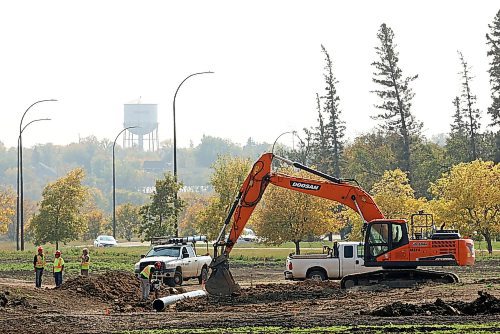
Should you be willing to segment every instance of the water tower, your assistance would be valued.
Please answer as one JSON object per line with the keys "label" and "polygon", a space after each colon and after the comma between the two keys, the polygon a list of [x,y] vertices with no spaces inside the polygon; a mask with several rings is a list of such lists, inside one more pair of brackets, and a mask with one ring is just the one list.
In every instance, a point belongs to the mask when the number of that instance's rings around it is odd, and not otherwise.
{"label": "water tower", "polygon": [[138,103],[124,104],[124,127],[137,126],[137,128],[128,129],[124,134],[123,141],[123,147],[137,147],[142,150],[155,151],[159,148],[157,111],[157,104],[142,104],[139,99]]}

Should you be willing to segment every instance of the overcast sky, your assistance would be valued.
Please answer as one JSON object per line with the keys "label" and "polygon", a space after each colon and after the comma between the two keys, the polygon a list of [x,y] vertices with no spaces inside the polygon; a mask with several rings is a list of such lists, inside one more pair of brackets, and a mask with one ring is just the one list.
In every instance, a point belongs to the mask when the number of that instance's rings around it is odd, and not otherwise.
{"label": "overcast sky", "polygon": [[7,147],[16,146],[20,119],[25,109],[36,100],[54,98],[60,101],[37,105],[28,112],[24,124],[34,119],[49,117],[53,121],[34,123],[23,134],[24,146],[44,143],[67,144],[89,135],[113,140],[123,126],[123,105],[141,96],[144,103],[158,103],[160,141],[172,138],[172,101],[177,86],[188,74],[210,70],[216,73],[193,77],[184,83],[176,99],[178,146],[197,145],[203,134],[227,138],[242,144],[250,137],[259,142],[272,142],[281,132],[309,127],[316,124],[315,94],[324,92],[323,73],[324,59],[320,45],[324,44],[333,59],[341,110],[350,138],[372,129],[377,124],[369,117],[375,114],[371,64],[375,59],[376,33],[383,22],[393,28],[404,75],[420,75],[412,86],[416,95],[412,111],[423,123],[426,136],[449,131],[453,109],[451,101],[459,92],[459,61],[457,50],[462,51],[475,77],[472,87],[484,116],[482,124],[489,123],[485,111],[490,103],[487,49],[484,36],[500,7],[499,1],[167,1],[26,1],[1,1],[0,8],[0,94],[1,98],[0,139]]}

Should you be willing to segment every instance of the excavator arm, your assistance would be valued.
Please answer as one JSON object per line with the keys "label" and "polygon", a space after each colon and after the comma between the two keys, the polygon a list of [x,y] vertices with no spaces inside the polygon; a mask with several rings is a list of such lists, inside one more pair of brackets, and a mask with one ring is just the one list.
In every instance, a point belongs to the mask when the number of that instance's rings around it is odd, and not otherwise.
{"label": "excavator arm", "polygon": [[[312,169],[299,163],[280,157],[276,156],[271,153],[265,153],[254,164],[249,174],[243,183],[225,221],[214,247],[214,259],[211,265],[212,273],[206,284],[206,288],[209,293],[216,295],[230,295],[238,292],[239,288],[229,271],[228,256],[237,241],[255,208],[261,199],[268,185],[272,184],[276,186],[327,199],[346,205],[360,214],[364,221],[368,222],[376,219],[384,219],[383,215],[370,195],[356,185]],[[274,157],[297,168],[304,170],[324,179],[320,180],[301,178],[270,171]],[[229,232],[225,240],[227,227],[231,225]]]}

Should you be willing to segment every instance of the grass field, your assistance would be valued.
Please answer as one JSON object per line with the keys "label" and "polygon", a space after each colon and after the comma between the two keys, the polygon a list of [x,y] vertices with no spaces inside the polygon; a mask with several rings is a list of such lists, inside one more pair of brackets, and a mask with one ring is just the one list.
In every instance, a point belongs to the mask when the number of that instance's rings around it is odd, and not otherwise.
{"label": "grass field", "polygon": [[229,328],[201,329],[173,329],[142,331],[126,331],[121,333],[134,334],[142,333],[149,334],[185,334],[189,333],[198,334],[216,334],[221,333],[244,334],[250,333],[253,334],[267,333],[272,334],[283,334],[287,333],[298,334],[313,333],[311,334],[336,333],[351,333],[355,332],[360,333],[426,333],[439,334],[444,333],[451,334],[472,333],[476,334],[489,333],[493,333],[499,331],[500,323],[489,323],[485,324],[479,323],[472,323],[470,324],[436,325],[393,325],[391,324],[383,326],[337,326],[333,327],[301,328],[265,327],[251,327]]}
{"label": "grass field", "polygon": [[[116,270],[133,271],[134,264],[140,259],[140,255],[145,254],[150,247],[144,246],[138,247],[127,247],[99,248],[89,247],[89,251],[91,256],[91,270],[95,272],[110,270]],[[232,264],[243,265],[258,265],[283,266],[286,258],[288,254],[294,252],[294,247],[279,247],[263,246],[260,244],[254,244],[248,243],[239,245],[232,250],[230,260]],[[33,269],[32,264],[32,259],[36,252],[35,246],[28,244],[25,251],[6,250],[5,244],[0,251],[0,272],[7,271],[30,271]],[[81,255],[82,247],[77,245],[67,245],[59,248],[61,248],[63,257],[66,263],[66,269],[68,273],[77,273],[79,270],[79,258]],[[321,243],[303,243],[302,248],[302,254],[313,253],[322,253]],[[500,257],[500,251],[495,251],[492,257],[486,252],[476,251],[476,261],[487,260],[495,257]],[[52,261],[55,250],[55,246],[47,245],[44,249],[46,252],[48,262]],[[197,248],[198,253],[202,254],[206,252],[206,246]],[[496,250],[500,249],[500,242],[495,243]],[[208,251],[212,256],[213,248],[209,246]]]}

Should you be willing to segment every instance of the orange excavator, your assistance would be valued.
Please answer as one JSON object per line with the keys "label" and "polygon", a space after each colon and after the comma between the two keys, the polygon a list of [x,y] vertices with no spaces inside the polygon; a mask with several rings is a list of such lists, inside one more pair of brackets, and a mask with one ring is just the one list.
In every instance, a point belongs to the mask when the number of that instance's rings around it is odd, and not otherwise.
{"label": "orange excavator", "polygon": [[[449,283],[458,282],[458,277],[453,273],[438,271],[416,269],[421,266],[460,266],[473,265],[475,260],[474,245],[471,239],[461,238],[457,230],[444,230],[444,223],[440,229],[436,228],[430,214],[419,213],[411,216],[410,232],[406,220],[385,218],[371,196],[356,184],[355,180],[337,178],[271,153],[264,153],[254,164],[238,193],[214,245],[214,257],[210,266],[211,274],[206,283],[206,291],[212,295],[224,296],[238,294],[240,289],[229,270],[228,257],[265,190],[269,184],[331,200],[342,204],[357,212],[364,222],[364,265],[370,267],[380,267],[380,270],[348,275],[341,279],[341,288],[348,288],[359,285],[383,284],[392,287],[402,287],[425,281],[435,281]],[[273,158],[317,176],[322,180],[301,178],[271,171]],[[229,233],[226,238],[226,228],[231,225]]]}

